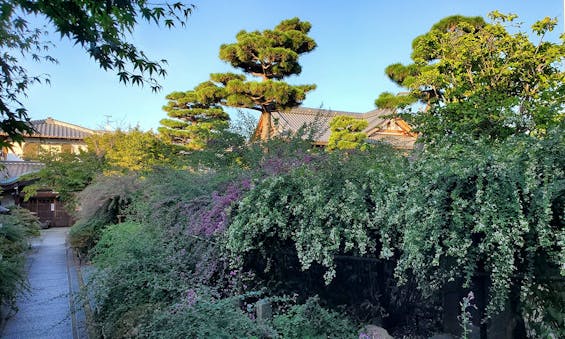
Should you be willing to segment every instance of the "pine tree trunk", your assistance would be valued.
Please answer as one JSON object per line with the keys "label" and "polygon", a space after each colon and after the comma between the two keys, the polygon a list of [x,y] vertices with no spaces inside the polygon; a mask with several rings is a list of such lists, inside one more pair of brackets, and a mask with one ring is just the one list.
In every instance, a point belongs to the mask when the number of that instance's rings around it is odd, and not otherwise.
{"label": "pine tree trunk", "polygon": [[264,110],[262,113],[261,122],[262,126],[261,127],[261,140],[265,141],[270,139],[272,136],[272,126],[271,119],[272,121],[272,116],[271,112]]}

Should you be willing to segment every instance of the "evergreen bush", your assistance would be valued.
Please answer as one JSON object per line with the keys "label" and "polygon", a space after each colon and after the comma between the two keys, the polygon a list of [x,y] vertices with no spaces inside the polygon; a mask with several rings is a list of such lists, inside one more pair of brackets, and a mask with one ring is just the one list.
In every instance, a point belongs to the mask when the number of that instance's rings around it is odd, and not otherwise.
{"label": "evergreen bush", "polygon": [[[27,278],[25,270],[25,254],[29,247],[29,239],[30,237],[39,235],[40,224],[38,219],[28,211],[24,209],[16,207],[11,207],[9,214],[0,214],[0,305],[5,305],[12,311],[16,311],[16,296],[21,292],[25,291],[27,287]],[[6,315],[0,314],[0,318]]]}

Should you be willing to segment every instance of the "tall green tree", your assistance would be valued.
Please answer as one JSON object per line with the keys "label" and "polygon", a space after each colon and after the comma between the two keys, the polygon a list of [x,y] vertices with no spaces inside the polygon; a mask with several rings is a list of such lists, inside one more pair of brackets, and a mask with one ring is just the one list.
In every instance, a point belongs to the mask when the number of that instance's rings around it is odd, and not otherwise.
{"label": "tall green tree", "polygon": [[30,84],[49,80],[48,78],[29,74],[26,68],[21,65],[19,57],[23,55],[38,61],[57,62],[49,53],[49,48],[54,45],[45,39],[48,30],[32,27],[29,17],[38,16],[47,19],[53,29],[79,46],[105,70],[114,70],[123,84],[147,85],[154,91],[161,89],[157,78],[166,74],[165,60],[152,60],[141,50],[129,41],[128,36],[140,21],[164,25],[170,28],[176,25],[184,26],[194,6],[178,2],[149,2],[145,0],[111,0],[103,1],[81,0],[9,0],[0,2],[0,129],[6,133],[8,138],[0,141],[0,145],[5,146],[23,140],[23,135],[32,132],[27,111],[20,101],[26,94]]}
{"label": "tall green tree", "polygon": [[343,150],[366,148],[366,144],[367,134],[362,131],[368,126],[368,122],[362,119],[358,119],[348,116],[335,116],[330,122],[330,135],[327,147],[328,150],[338,149]]}
{"label": "tall green tree", "polygon": [[108,167],[104,158],[91,151],[80,151],[79,153],[63,152],[59,154],[50,153],[42,154],[39,159],[45,165],[39,172],[26,175],[27,179],[35,179],[34,183],[23,188],[27,199],[35,195],[39,189],[47,187],[59,193],[59,196],[69,211],[74,211],[77,205],[76,194],[81,191],[87,186]]}
{"label": "tall green tree", "polygon": [[[270,138],[273,128],[271,118],[271,112],[286,109],[297,106],[305,99],[306,93],[314,89],[316,85],[290,85],[282,80],[288,76],[301,74],[301,68],[299,61],[300,55],[310,52],[316,47],[316,43],[308,34],[312,24],[297,18],[282,21],[272,30],[257,31],[249,32],[243,30],[237,34],[235,43],[225,44],[220,47],[220,58],[235,67],[250,75],[261,78],[261,81],[249,81],[244,77],[232,77],[227,81],[217,81],[225,86],[225,104],[234,107],[254,109],[261,112],[262,139]],[[221,75],[212,75],[218,80],[223,80]]]}
{"label": "tall green tree", "polygon": [[525,32],[510,33],[507,26],[517,26],[516,15],[505,15],[495,11],[490,14],[491,23],[486,23],[481,17],[470,17],[454,16],[443,19],[432,27],[429,31],[413,40],[412,63],[407,65],[394,64],[387,67],[386,72],[390,79],[408,90],[408,94],[395,95],[383,92],[376,101],[377,106],[384,108],[398,107],[402,108],[418,101],[426,105],[426,109],[416,112],[414,124],[428,141],[455,134],[468,134],[474,137],[486,136],[492,139],[498,139],[517,134],[543,134],[549,128],[563,122],[565,103],[564,73],[561,66],[565,58],[564,35],[559,43],[546,41],[545,36],[555,28],[557,23],[555,19],[545,18],[532,25],[532,33],[537,36],[533,43]]}
{"label": "tall green tree", "polygon": [[137,172],[145,173],[150,171],[156,166],[174,166],[177,160],[173,148],[161,140],[156,134],[151,131],[143,131],[138,128],[134,128],[127,131],[120,130],[92,135],[85,139],[89,152],[93,152],[97,157],[101,158],[105,165],[103,169],[105,174]]}
{"label": "tall green tree", "polygon": [[211,82],[206,82],[197,86],[194,90],[183,92],[173,92],[167,96],[168,104],[162,108],[170,118],[160,120],[161,127],[158,130],[164,139],[171,143],[185,147],[191,150],[201,150],[213,139],[218,136],[229,127],[229,116],[224,110],[220,104],[223,96],[222,90],[218,88]]}

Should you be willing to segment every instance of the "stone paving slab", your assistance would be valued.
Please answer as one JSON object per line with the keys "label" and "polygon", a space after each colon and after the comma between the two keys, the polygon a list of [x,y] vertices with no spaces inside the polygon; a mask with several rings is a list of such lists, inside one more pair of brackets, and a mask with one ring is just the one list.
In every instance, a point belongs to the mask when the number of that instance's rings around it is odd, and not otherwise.
{"label": "stone paving slab", "polygon": [[61,339],[82,337],[77,333],[74,315],[70,313],[72,296],[69,292],[72,285],[71,269],[69,267],[66,239],[69,228],[52,228],[50,229],[42,230],[40,238],[33,242],[27,263],[30,291],[26,294],[19,296],[17,304],[19,311],[11,318],[7,322],[2,332],[1,338],[11,339],[56,338]]}

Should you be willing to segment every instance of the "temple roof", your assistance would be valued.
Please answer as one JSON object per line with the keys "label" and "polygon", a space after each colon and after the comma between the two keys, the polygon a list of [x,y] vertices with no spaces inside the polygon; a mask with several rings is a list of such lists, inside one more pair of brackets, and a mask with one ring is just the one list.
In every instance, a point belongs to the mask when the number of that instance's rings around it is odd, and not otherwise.
{"label": "temple roof", "polygon": [[18,181],[20,177],[26,174],[37,172],[45,166],[43,163],[31,161],[2,161],[0,164],[0,185],[4,186],[12,184]]}
{"label": "temple roof", "polygon": [[[368,125],[364,130],[367,135],[369,140],[388,142],[397,148],[408,149],[412,149],[417,137],[416,133],[412,132],[410,126],[402,119],[394,116],[394,111],[383,109],[378,109],[363,113],[299,107],[286,111],[272,113],[272,124],[275,134],[291,133],[295,133],[304,128],[317,145],[325,145],[329,142],[330,130],[329,126],[331,120],[337,116],[349,116],[367,121]],[[260,135],[261,122],[260,121],[255,135]]]}
{"label": "temple roof", "polygon": [[[37,138],[56,139],[81,140],[97,132],[96,131],[76,125],[64,122],[48,117],[47,119],[35,120],[30,121],[30,125],[36,131],[31,135],[25,135],[26,138]],[[7,135],[3,132],[0,132],[0,134]]]}

